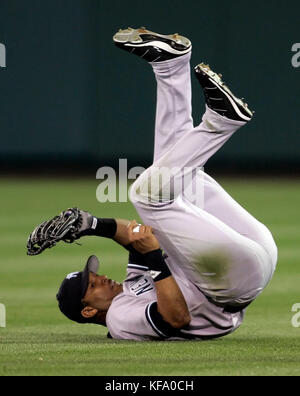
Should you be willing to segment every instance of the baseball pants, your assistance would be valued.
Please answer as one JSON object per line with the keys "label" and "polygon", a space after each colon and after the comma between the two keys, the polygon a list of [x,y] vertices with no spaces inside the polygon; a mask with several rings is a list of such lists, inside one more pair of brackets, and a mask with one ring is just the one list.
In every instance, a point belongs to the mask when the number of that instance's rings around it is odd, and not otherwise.
{"label": "baseball pants", "polygon": [[203,171],[204,164],[227,142],[227,140],[246,123],[230,120],[221,116],[207,107],[200,126],[194,127],[192,116],[192,104],[190,61],[190,53],[179,58],[159,63],[152,64],[157,83],[157,102],[154,157],[153,165],[144,172],[132,186],[130,194],[131,200],[144,223],[151,226],[167,256],[167,261],[173,275],[193,282],[206,295],[219,304],[239,306],[251,302],[262,292],[272,278],[277,263],[277,248],[270,231],[243,208],[212,178]]}

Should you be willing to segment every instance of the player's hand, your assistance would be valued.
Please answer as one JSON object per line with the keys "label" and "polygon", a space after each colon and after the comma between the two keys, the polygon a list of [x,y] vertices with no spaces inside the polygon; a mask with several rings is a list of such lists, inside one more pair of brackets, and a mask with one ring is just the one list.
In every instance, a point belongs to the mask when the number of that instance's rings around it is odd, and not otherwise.
{"label": "player's hand", "polygon": [[139,225],[135,220],[130,222],[127,228],[128,234],[128,238],[133,247],[141,254],[145,254],[160,248],[159,242],[153,233],[152,228],[149,226],[143,225]]}

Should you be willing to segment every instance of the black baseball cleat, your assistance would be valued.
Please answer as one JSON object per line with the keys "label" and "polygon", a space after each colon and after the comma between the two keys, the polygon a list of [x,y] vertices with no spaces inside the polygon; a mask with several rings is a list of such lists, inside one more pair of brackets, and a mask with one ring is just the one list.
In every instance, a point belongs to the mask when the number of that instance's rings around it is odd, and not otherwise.
{"label": "black baseball cleat", "polygon": [[178,34],[170,35],[163,35],[152,32],[144,28],[136,29],[129,28],[124,30],[119,30],[119,32],[114,35],[113,40],[116,46],[126,51],[134,54],[144,59],[149,62],[161,62],[173,59],[181,56],[190,52],[192,48],[192,45],[190,40]]}
{"label": "black baseball cleat", "polygon": [[248,107],[248,106],[242,99],[238,99],[225,84],[222,80],[222,75],[219,75],[213,72],[207,64],[202,63],[195,67],[195,74],[203,89],[207,106],[222,116],[232,120],[247,122],[251,120],[254,114]]}

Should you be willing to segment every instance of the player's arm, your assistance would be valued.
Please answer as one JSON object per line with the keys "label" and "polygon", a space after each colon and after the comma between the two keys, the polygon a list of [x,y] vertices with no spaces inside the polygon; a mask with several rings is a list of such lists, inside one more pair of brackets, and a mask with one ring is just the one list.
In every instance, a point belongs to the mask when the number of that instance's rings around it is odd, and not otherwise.
{"label": "player's arm", "polygon": [[131,222],[127,229],[129,242],[134,249],[143,255],[143,261],[152,272],[156,287],[157,299],[157,310],[164,320],[174,328],[179,329],[183,328],[189,324],[191,320],[190,314],[184,297],[175,279],[172,275],[164,259],[157,239],[153,233],[151,227],[147,226],[140,226],[139,232],[132,232],[136,226],[136,222]]}
{"label": "player's arm", "polygon": [[127,231],[127,227],[130,222],[129,220],[102,218],[98,218],[89,213],[76,208],[69,208],[53,218],[38,225],[29,236],[27,243],[27,255],[34,256],[40,254],[45,250],[54,246],[61,241],[71,243],[85,236],[98,236],[112,239],[125,247],[130,244],[129,243]]}
{"label": "player's arm", "polygon": [[131,243],[130,236],[128,232],[128,226],[133,225],[137,226],[138,224],[135,220],[133,221],[122,219],[117,219],[115,220],[117,225],[116,232],[113,239],[118,243],[123,246],[126,247],[130,245]]}
{"label": "player's arm", "polygon": [[[135,220],[131,221],[127,219],[120,219],[98,218],[89,214],[89,213],[81,211],[82,215],[84,219],[82,226],[77,235],[78,239],[85,236],[96,236],[108,238],[112,239],[116,242],[129,250],[130,250],[131,241],[130,237],[128,230],[130,225],[133,230],[138,224]],[[158,249],[159,245],[158,241],[157,241],[154,248]],[[140,242],[140,250],[143,248]],[[149,247],[147,245],[146,249]],[[151,241],[152,243],[155,241]]]}
{"label": "player's arm", "polygon": [[177,329],[181,329],[190,324],[191,319],[189,311],[186,302],[182,293],[180,289],[173,276],[169,276],[169,277],[162,280],[156,282],[156,287],[158,306],[158,311],[164,319],[167,322],[173,327]]}
{"label": "player's arm", "polygon": [[130,220],[103,218],[98,218],[89,213],[76,208],[71,208],[62,212],[57,216],[49,220],[42,223],[36,227],[30,235],[27,242],[27,255],[34,256],[40,254],[45,250],[54,246],[61,241],[71,243],[85,236],[98,236],[112,239],[128,249],[130,242],[128,238],[127,226],[130,224]]}
{"label": "player's arm", "polygon": [[78,239],[85,236],[96,236],[108,238],[113,240],[124,247],[128,247],[131,243],[130,238],[128,233],[128,229],[129,225],[133,225],[137,226],[138,224],[135,220],[131,221],[126,219],[100,218],[93,216],[86,212],[81,212],[84,219],[81,229],[78,231],[77,238]]}

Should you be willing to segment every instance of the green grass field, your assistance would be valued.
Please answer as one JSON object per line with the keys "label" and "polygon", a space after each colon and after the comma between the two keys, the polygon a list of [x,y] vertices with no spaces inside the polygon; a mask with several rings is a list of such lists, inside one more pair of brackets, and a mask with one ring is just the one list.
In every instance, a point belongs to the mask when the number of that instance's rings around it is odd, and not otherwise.
{"label": "green grass field", "polygon": [[244,206],[259,219],[271,228],[279,248],[279,265],[273,281],[258,300],[249,307],[243,326],[236,332],[224,338],[207,342],[179,342],[138,343],[107,340],[105,328],[93,325],[76,325],[64,318],[57,309],[55,297],[59,284],[67,273],[82,269],[88,256],[95,253],[99,256],[102,264],[102,272],[121,282],[126,271],[127,253],[110,241],[96,238],[85,239],[82,246],[61,244],[37,257],[26,257],[26,240],[28,235],[37,224],[70,206],[78,206],[104,217],[138,218],[131,204],[99,204],[96,200],[97,181],[76,180],[70,181],[59,180],[9,179],[0,179],[1,186],[0,257],[0,303],[5,304],[7,311],[7,327],[0,329],[0,376],[15,375],[101,375],[105,376],[166,375],[170,376],[205,375],[300,375],[300,328],[294,328],[291,323],[293,304],[300,302],[299,281],[300,270],[299,266],[300,252],[299,236],[300,214],[299,207],[300,181],[290,180],[220,179],[221,184]]}

